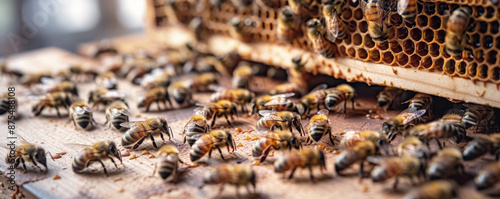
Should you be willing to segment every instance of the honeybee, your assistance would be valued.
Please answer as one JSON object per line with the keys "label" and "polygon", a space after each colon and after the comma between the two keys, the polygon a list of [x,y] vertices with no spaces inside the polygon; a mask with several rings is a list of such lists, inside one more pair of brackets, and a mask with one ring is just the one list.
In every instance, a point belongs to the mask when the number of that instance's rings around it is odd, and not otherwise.
{"label": "honeybee", "polygon": [[417,0],[398,0],[397,6],[397,10],[398,14],[402,16],[407,22],[412,24],[414,23],[417,12]]}
{"label": "honeybee", "polygon": [[216,102],[209,103],[203,106],[204,112],[205,110],[205,115],[208,120],[209,117],[212,121],[210,126],[212,127],[216,124],[215,123],[216,118],[224,116],[226,119],[227,123],[231,126],[231,122],[229,120],[228,116],[231,116],[231,118],[235,115],[237,115],[237,111],[236,106],[233,102],[226,100],[220,100]]}
{"label": "honeybee", "polygon": [[125,93],[121,92],[117,90],[98,89],[93,91],[89,92],[88,99],[88,103],[96,110],[98,110],[100,104],[101,106],[101,104],[105,106],[106,106],[115,101],[125,101],[125,97],[126,97]]}
{"label": "honeybee", "polygon": [[289,82],[285,82],[285,83],[277,85],[272,89],[269,92],[270,95],[274,95],[290,93],[294,93],[295,95],[300,97],[301,96],[305,93],[304,89],[298,86],[297,84]]}
{"label": "honeybee", "polygon": [[282,173],[287,171],[292,170],[288,178],[291,179],[297,167],[308,168],[310,172],[310,177],[313,182],[314,178],[312,171],[312,166],[319,166],[320,171],[326,170],[325,158],[322,149],[305,148],[299,151],[300,150],[293,151],[278,158],[274,163],[274,171],[277,173]]}
{"label": "honeybee", "polygon": [[280,9],[280,12],[278,16],[277,35],[278,39],[283,42],[292,44],[294,39],[298,38],[302,34],[300,29],[299,26],[300,21],[299,17],[294,14],[290,6],[285,6]]}
{"label": "honeybee", "polygon": [[330,123],[328,117],[329,112],[325,109],[322,109],[315,115],[311,117],[307,128],[308,134],[307,142],[312,144],[312,141],[317,142],[325,135],[328,135],[332,145],[334,145],[333,138],[333,136],[331,132]]}
{"label": "honeybee", "polygon": [[144,76],[140,84],[141,86],[147,90],[150,89],[157,87],[167,87],[169,86],[171,82],[171,78],[174,74],[168,71],[154,70],[153,71],[153,72],[149,74]]}
{"label": "honeybee", "polygon": [[233,75],[231,80],[234,88],[248,89],[249,87],[249,82],[251,81],[253,74],[252,68],[247,64],[241,64],[233,71]]}
{"label": "honeybee", "polygon": [[117,79],[114,73],[110,72],[106,72],[97,76],[96,79],[97,88],[106,89],[117,89],[118,80]]}
{"label": "honeybee", "polygon": [[16,168],[21,164],[24,170],[24,173],[28,171],[25,163],[30,162],[39,169],[42,170],[40,166],[37,164],[40,164],[44,166],[45,170],[48,170],[47,166],[46,153],[44,149],[42,147],[32,144],[26,142],[26,143],[23,144],[15,147],[15,152],[14,154],[10,153],[6,154],[5,158],[5,162],[9,164],[13,164],[13,168]]}
{"label": "honeybee", "polygon": [[279,132],[269,132],[265,137],[260,139],[254,143],[252,150],[252,157],[258,157],[262,155],[260,162],[264,162],[271,149],[283,151],[285,149],[292,150],[292,147],[299,150],[301,146],[300,139],[296,137],[289,131],[281,131]]}
{"label": "honeybee", "polygon": [[449,199],[456,198],[457,196],[458,190],[458,186],[453,181],[441,180],[437,180],[435,181],[430,181],[418,188],[409,192],[409,193],[405,195],[404,199],[420,199],[424,198],[439,199]]}
{"label": "honeybee", "polygon": [[159,102],[163,102],[165,109],[166,107],[166,101],[168,101],[171,108],[172,106],[173,108],[169,93],[168,88],[164,87],[157,87],[146,91],[145,96],[139,98],[138,108],[144,108],[145,106],[145,111],[148,112],[150,107],[154,101],[155,102],[156,102],[159,111],[163,109],[160,108]]}
{"label": "honeybee", "polygon": [[404,103],[404,104],[409,103],[408,106],[408,108],[415,108],[418,110],[425,109],[428,116],[431,117],[432,115],[432,96],[425,94],[421,93],[417,93],[414,97]]}
{"label": "honeybee", "polygon": [[281,6],[280,1],[278,0],[256,0],[257,5],[258,5],[263,8],[273,9],[280,8]]}
{"label": "honeybee", "polygon": [[256,124],[257,129],[262,130],[269,130],[273,131],[277,128],[279,128],[279,130],[283,130],[287,128],[288,126],[283,123],[286,122],[275,113],[266,111],[267,110],[262,110],[258,112],[263,116],[263,117],[258,120]]}
{"label": "honeybee", "polygon": [[454,10],[449,18],[447,22],[447,29],[445,39],[445,48],[447,53],[453,56],[460,56],[465,48],[467,44],[467,36],[465,33],[469,27],[471,23],[471,11],[469,8],[461,7]]}
{"label": "honeybee", "polygon": [[72,96],[70,93],[62,92],[54,92],[52,93],[48,93],[41,97],[36,104],[33,105],[32,110],[33,114],[36,116],[40,115],[43,110],[47,107],[52,107],[56,109],[58,117],[62,117],[59,111],[59,107],[63,107],[66,109],[68,109],[72,102]]}
{"label": "honeybee", "polygon": [[101,141],[96,143],[91,146],[88,146],[84,148],[75,156],[72,164],[72,168],[75,173],[80,173],[92,163],[95,162],[99,162],[103,167],[104,172],[106,175],[108,174],[105,166],[102,161],[109,158],[112,161],[116,168],[119,168],[112,157],[116,157],[122,164],[122,156],[115,143],[111,141]]}
{"label": "honeybee", "polygon": [[463,175],[464,169],[462,153],[458,149],[454,148],[445,148],[438,152],[438,154],[432,160],[429,165],[427,169],[427,176],[430,180],[443,179],[448,177],[455,172],[459,170]]}
{"label": "honeybee", "polygon": [[265,117],[269,115],[273,115],[280,120],[280,125],[282,129],[288,129],[292,132],[294,127],[298,132],[302,137],[304,131],[301,122],[301,116],[298,114],[294,112],[288,111],[278,111],[280,112],[265,110],[259,111],[259,113]]}
{"label": "honeybee", "polygon": [[[227,147],[228,153],[234,152],[236,150],[234,141],[230,132],[226,130],[213,130],[207,134],[203,134],[192,146],[190,153],[190,158],[193,163],[201,158],[208,152],[209,158],[211,158],[211,154],[213,149],[218,149],[219,152],[222,159],[225,160],[222,154],[221,147]],[[233,150],[230,152],[230,148]]]}
{"label": "honeybee", "polygon": [[496,162],[486,165],[483,169],[479,171],[474,180],[474,182],[476,189],[482,191],[493,187],[500,182],[500,161],[496,161]]}
{"label": "honeybee", "polygon": [[398,156],[403,157],[403,156],[407,156],[418,157],[419,159],[427,161],[430,157],[431,156],[430,152],[428,148],[423,145],[425,144],[416,137],[412,136],[406,138],[398,144],[397,150]]}
{"label": "honeybee", "polygon": [[339,155],[335,161],[335,170],[340,176],[342,171],[350,166],[355,163],[359,161],[360,163],[359,177],[362,178],[363,176],[363,168],[364,162],[368,156],[377,154],[377,148],[375,144],[371,141],[362,141],[358,143],[353,147],[353,148],[345,150]]}
{"label": "honeybee", "polygon": [[[194,104],[192,93],[187,83],[183,81],[176,81],[178,82],[173,82],[168,88],[168,92],[179,106],[189,106]],[[169,95],[167,93],[166,97],[168,98]]]}
{"label": "honeybee", "polygon": [[325,40],[324,35],[324,30],[322,26],[321,21],[318,19],[309,19],[311,20],[307,21],[306,27],[308,39],[312,42],[313,48],[314,51],[319,54],[326,58],[333,58],[335,55],[335,46],[331,43]]}
{"label": "honeybee", "polygon": [[344,102],[344,115],[346,112],[347,101],[352,101],[352,108],[354,111],[354,102],[357,97],[357,95],[354,89],[350,85],[346,84],[341,84],[337,86],[336,85],[335,89],[329,89],[327,90],[327,94],[325,98],[325,105],[328,110],[332,110],[335,107],[342,102]]}
{"label": "honeybee", "polygon": [[341,40],[346,38],[347,36],[347,31],[345,22],[339,19],[340,14],[341,14],[344,1],[340,0],[323,0],[322,3],[322,10],[323,16],[325,19],[326,30],[327,36],[326,38],[333,43],[334,43],[336,39],[337,39]]}
{"label": "honeybee", "polygon": [[319,112],[320,108],[320,105],[324,103],[325,102],[326,94],[327,94],[325,90],[328,86],[326,84],[322,84],[317,86],[309,93],[310,94],[305,95],[300,99],[300,103],[305,107],[305,114],[308,114],[313,108],[317,108]]}
{"label": "honeybee", "polygon": [[467,108],[462,118],[462,122],[464,125],[465,129],[467,129],[474,125],[476,126],[475,132],[477,132],[479,125],[480,127],[481,121],[484,121],[483,124],[486,128],[488,132],[489,126],[493,124],[495,119],[495,115],[494,110],[490,107],[481,105],[469,104],[465,104],[463,105]]}
{"label": "honeybee", "polygon": [[397,189],[397,186],[399,181],[399,177],[402,176],[408,177],[413,183],[414,177],[425,176],[425,167],[423,163],[416,157],[410,156],[405,156],[401,157],[396,157],[376,159],[368,156],[368,161],[378,164],[371,172],[371,177],[373,182],[381,182],[387,180],[391,178],[396,178],[393,185],[393,189]]}
{"label": "honeybee", "polygon": [[150,137],[154,147],[158,148],[154,140],[154,136],[159,135],[164,142],[163,132],[168,136],[170,140],[173,135],[172,131],[167,122],[165,118],[159,117],[155,118],[148,119],[144,121],[128,122],[119,124],[123,127],[129,128],[123,136],[122,139],[122,146],[129,148],[133,145],[132,149],[137,149],[148,136]]}
{"label": "honeybee", "polygon": [[89,130],[93,128],[94,127],[96,123],[93,117],[93,114],[91,109],[87,103],[83,101],[77,101],[72,103],[69,109],[69,114],[70,120],[74,122],[75,128],[75,130],[78,126],[85,130]]}
{"label": "honeybee", "polygon": [[442,149],[441,141],[440,143],[439,138],[450,138],[454,137],[456,140],[456,144],[462,141],[466,134],[465,129],[461,121],[461,116],[454,114],[446,114],[439,120],[425,124],[421,124],[414,127],[408,130],[408,135],[418,137],[422,140],[428,145],[429,140],[434,139],[437,143],[440,149]]}
{"label": "honeybee", "polygon": [[254,171],[249,166],[243,165],[236,165],[224,164],[217,167],[211,171],[205,173],[203,180],[205,184],[222,184],[217,197],[221,194],[226,183],[236,185],[236,193],[239,197],[239,186],[242,185],[246,187],[248,192],[250,193],[248,188],[248,184],[252,185],[254,190],[253,191],[255,195],[256,191],[256,175]]}
{"label": "honeybee", "polygon": [[292,10],[294,14],[302,18],[306,19],[306,17],[313,15],[318,12],[316,11],[318,10],[313,10],[312,6],[311,6],[314,2],[315,4],[315,0],[288,0],[288,4]]}
{"label": "honeybee", "polygon": [[195,109],[194,114],[190,117],[188,121],[184,127],[183,134],[185,134],[183,144],[187,141],[190,146],[194,146],[193,145],[197,139],[198,140],[200,136],[209,132],[210,128],[206,119],[203,109]]}
{"label": "honeybee", "polygon": [[[68,92],[74,95],[74,96],[78,96],[78,94],[77,87],[75,83],[70,81],[61,81],[63,82],[55,83],[52,85],[46,85],[45,89],[43,89],[47,92]],[[42,87],[44,87],[43,85]]]}
{"label": "honeybee", "polygon": [[364,141],[372,141],[372,142],[379,147],[388,143],[387,139],[385,135],[380,133],[376,131],[347,131],[345,135],[340,142],[341,147],[347,148],[351,148],[355,147],[357,143]]}
{"label": "honeybee", "polygon": [[488,136],[478,136],[473,140],[468,143],[464,148],[463,155],[464,160],[472,160],[484,155],[487,153],[489,153],[496,156],[496,160],[499,160],[500,152],[500,134],[492,134]]}
{"label": "honeybee", "polygon": [[215,74],[214,73],[206,72],[208,73],[203,73],[194,78],[192,85],[195,91],[199,91],[201,92],[208,91],[210,88],[218,85],[218,80]]}
{"label": "honeybee", "polygon": [[389,27],[385,21],[389,13],[386,8],[385,1],[383,0],[368,0],[364,10],[365,18],[368,23],[368,32],[374,41],[378,43],[382,43],[386,41],[389,37]]}
{"label": "honeybee", "polygon": [[124,130],[126,129],[119,125],[122,123],[129,122],[130,111],[127,103],[123,101],[119,100],[117,100],[110,104],[106,109],[106,120],[105,125],[108,125],[113,128],[120,131]]}
{"label": "honeybee", "polygon": [[229,25],[229,35],[234,38],[240,40],[244,42],[250,42],[252,39],[252,34],[251,36],[252,31],[256,26],[255,22],[254,22],[250,19],[243,20],[238,17],[233,17],[228,21]]}
{"label": "honeybee", "polygon": [[378,92],[377,99],[378,105],[384,109],[385,111],[392,108],[396,109],[400,107],[400,106],[403,102],[408,100],[408,96],[411,96],[411,92],[400,89],[393,87],[385,87],[379,94]]}
{"label": "honeybee", "polygon": [[211,102],[216,102],[222,100],[227,100],[231,102],[235,102],[241,106],[241,110],[242,112],[246,112],[245,104],[246,106],[246,104],[251,102],[255,95],[254,93],[246,89],[223,89],[211,95],[210,98]]}
{"label": "honeybee", "polygon": [[[0,105],[0,115],[2,115],[10,111],[12,107],[15,104],[17,104],[17,99],[16,99],[11,96],[9,96],[9,93],[4,93],[1,98]],[[14,108],[17,108],[17,106],[14,106]],[[12,104],[13,102],[14,104]]]}
{"label": "honeybee", "polygon": [[179,151],[175,146],[171,144],[169,144],[162,146],[158,151],[156,155],[158,159],[155,165],[154,171],[153,172],[153,176],[156,171],[158,164],[159,166],[158,173],[164,180],[169,181],[175,178],[177,174],[178,164],[178,162],[184,163],[179,157]]}
{"label": "honeybee", "polygon": [[265,102],[264,106],[260,108],[264,110],[268,110],[285,111],[294,111],[292,110],[296,109],[296,104],[286,98],[293,96],[294,96],[294,93],[284,93],[286,94],[282,94],[274,95],[269,97],[269,100],[266,104]]}
{"label": "honeybee", "polygon": [[404,132],[411,127],[420,124],[424,122],[423,118],[421,116],[425,114],[426,110],[425,109],[419,110],[415,108],[410,108],[403,111],[398,115],[386,121],[382,124],[382,129],[383,133],[387,135],[389,140],[390,141],[391,141],[395,138],[397,134]]}
{"label": "honeybee", "polygon": [[88,69],[84,68],[80,65],[75,65],[77,66],[72,66],[69,68],[69,72],[71,79],[77,82],[84,82],[90,79],[94,79],[98,76],[98,72],[92,69]]}

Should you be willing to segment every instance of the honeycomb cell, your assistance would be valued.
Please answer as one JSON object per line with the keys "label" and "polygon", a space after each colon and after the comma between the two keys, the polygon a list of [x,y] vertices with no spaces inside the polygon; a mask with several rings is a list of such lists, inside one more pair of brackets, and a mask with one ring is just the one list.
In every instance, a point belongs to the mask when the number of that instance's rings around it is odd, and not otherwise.
{"label": "honeycomb cell", "polygon": [[486,13],[485,17],[487,18],[491,18],[495,16],[495,8],[491,7],[486,7]]}
{"label": "honeycomb cell", "polygon": [[366,21],[361,21],[358,25],[358,27],[361,33],[366,33],[368,29],[368,25]]}
{"label": "honeycomb cell", "polygon": [[493,65],[497,60],[497,52],[496,50],[493,50],[489,51],[486,55],[486,62]]}
{"label": "honeycomb cell", "polygon": [[410,59],[410,66],[415,67],[415,68],[419,66],[421,59],[421,57],[415,54],[411,56]]}
{"label": "honeycomb cell", "polygon": [[410,40],[405,40],[403,43],[403,48],[405,53],[409,55],[412,54],[413,54],[413,53],[415,49],[414,43]]}
{"label": "honeycomb cell", "polygon": [[446,74],[451,75],[455,73],[455,61],[452,59],[451,59],[447,61],[446,62],[444,65],[443,70]]}
{"label": "honeycomb cell", "polygon": [[351,19],[353,13],[352,12],[350,9],[345,9],[342,13],[341,15],[342,19],[347,20]]}
{"label": "honeycomb cell", "polygon": [[436,11],[436,5],[433,3],[426,3],[424,7],[424,10],[423,10],[426,15],[433,15]]}
{"label": "honeycomb cell", "polygon": [[465,75],[466,71],[466,66],[467,66],[466,62],[462,61],[460,62],[458,62],[456,66],[456,72],[460,75]]}
{"label": "honeycomb cell", "polygon": [[364,43],[364,45],[368,48],[373,48],[375,46],[375,42],[374,42],[369,34],[366,34],[363,39]]}
{"label": "honeycomb cell", "polygon": [[382,61],[386,64],[390,65],[394,60],[394,55],[390,52],[384,52],[382,55]]}
{"label": "honeycomb cell", "polygon": [[478,77],[483,79],[486,78],[487,78],[488,74],[487,75],[488,71],[488,66],[483,64],[484,65],[480,65],[477,69],[477,75]]}
{"label": "honeycomb cell", "polygon": [[422,35],[422,31],[418,28],[414,28],[410,30],[410,37],[415,41],[419,41],[421,39]]}
{"label": "honeycomb cell", "polygon": [[434,37],[434,31],[433,31],[430,29],[426,29],[425,31],[424,29],[423,36],[424,41],[428,42],[429,43],[433,41]]}
{"label": "honeycomb cell", "polygon": [[476,33],[476,34],[471,35],[471,44],[475,47],[480,47],[481,45],[480,39],[480,35]]}
{"label": "honeycomb cell", "polygon": [[500,67],[494,67],[490,73],[490,78],[495,81],[496,81],[500,80]]}
{"label": "honeycomb cell", "polygon": [[406,54],[402,53],[401,53],[397,56],[397,60],[396,58],[398,64],[403,67],[407,65],[408,63],[409,58],[408,57]]}
{"label": "honeycomb cell", "polygon": [[421,56],[423,57],[423,56],[427,55],[429,51],[428,52],[428,47],[427,43],[423,42],[419,42],[418,44],[417,42],[416,49],[416,53]]}
{"label": "honeycomb cell", "polygon": [[437,31],[435,36],[436,40],[438,43],[443,44],[445,39],[446,33],[446,31],[444,30],[441,30]]}
{"label": "honeycomb cell", "polygon": [[402,17],[398,14],[392,14],[390,17],[390,23],[393,24],[401,24],[403,21]]}
{"label": "honeycomb cell", "polygon": [[482,21],[480,21],[477,26],[478,28],[479,26],[479,32],[482,33],[486,33],[488,30],[488,24],[486,22]]}
{"label": "honeycomb cell", "polygon": [[473,78],[474,77],[476,76],[477,68],[478,63],[477,65],[477,63],[473,63],[469,65],[467,69],[467,74],[468,76]]}
{"label": "honeycomb cell", "polygon": [[487,35],[483,37],[482,44],[483,42],[483,47],[488,48],[494,47],[493,46],[493,37],[492,37],[488,35]]}
{"label": "honeycomb cell", "polygon": [[358,49],[357,53],[360,59],[365,60],[367,59],[368,55],[367,51],[364,49]]}
{"label": "honeycomb cell", "polygon": [[379,49],[383,50],[387,50],[389,47],[389,42],[385,42],[381,43],[378,43],[376,44]]}
{"label": "honeycomb cell", "polygon": [[489,24],[490,28],[490,33],[495,34],[497,34],[499,31],[499,23],[498,21],[494,21]]}
{"label": "honeycomb cell", "polygon": [[485,11],[485,9],[484,8],[480,6],[475,6],[477,7],[473,7],[475,8],[473,16],[477,18],[478,18],[484,15]]}
{"label": "honeycomb cell", "polygon": [[354,13],[354,17],[356,20],[360,20],[363,19],[364,14],[363,13],[362,9],[359,8],[355,10]]}
{"label": "honeycomb cell", "polygon": [[437,10],[438,14],[443,16],[446,15],[450,15],[448,14],[452,12],[448,12],[449,10],[449,8],[448,4],[444,3],[439,3],[437,7]]}
{"label": "honeycomb cell", "polygon": [[362,44],[363,40],[362,41],[362,36],[358,33],[357,33],[353,35],[352,41],[354,45],[358,46]]}
{"label": "honeycomb cell", "polygon": [[371,61],[375,62],[379,62],[380,60],[381,59],[379,50],[375,50],[377,49],[370,51],[370,55],[369,56]]}
{"label": "honeycomb cell", "polygon": [[390,49],[393,53],[400,53],[402,50],[402,48],[400,44],[398,43],[389,43]]}
{"label": "honeycomb cell", "polygon": [[479,63],[483,62],[485,59],[485,54],[483,50],[479,49],[480,50],[475,50],[474,52],[474,56]]}
{"label": "honeycomb cell", "polygon": [[355,21],[351,21],[350,23],[349,21],[349,25],[348,23],[346,28],[348,31],[349,32],[354,32],[356,31],[357,23]]}
{"label": "honeycomb cell", "polygon": [[339,47],[339,52],[341,56],[347,56],[346,47],[342,45],[342,46]]}
{"label": "honeycomb cell", "polygon": [[351,49],[350,47],[347,51],[347,55],[351,57],[356,57],[356,50],[355,49],[351,47]]}
{"label": "honeycomb cell", "polygon": [[397,38],[402,40],[406,38],[408,35],[408,29],[405,27],[401,27],[403,28],[398,28],[396,31],[396,36]]}
{"label": "honeycomb cell", "polygon": [[437,16],[434,16],[430,18],[429,23],[431,24],[429,24],[431,28],[436,30],[440,28],[441,26],[441,18]]}
{"label": "honeycomb cell", "polygon": [[444,59],[443,58],[439,58],[435,60],[434,63],[434,68],[440,71],[442,71],[442,68],[444,63]]}
{"label": "honeycomb cell", "polygon": [[416,19],[417,26],[418,25],[422,27],[426,27],[428,24],[428,20],[427,16],[423,15],[419,15]]}
{"label": "honeycomb cell", "polygon": [[350,45],[352,41],[351,36],[348,34],[346,38],[343,40],[346,45]]}
{"label": "honeycomb cell", "polygon": [[500,37],[497,37],[495,40],[496,45],[495,43],[495,45],[497,49],[500,49]]}
{"label": "honeycomb cell", "polygon": [[439,56],[440,52],[440,46],[436,43],[431,43],[429,48],[430,54],[431,56],[435,57]]}
{"label": "honeycomb cell", "polygon": [[420,66],[426,69],[430,69],[432,65],[432,58],[430,56],[426,56],[424,57],[423,57],[421,61]]}

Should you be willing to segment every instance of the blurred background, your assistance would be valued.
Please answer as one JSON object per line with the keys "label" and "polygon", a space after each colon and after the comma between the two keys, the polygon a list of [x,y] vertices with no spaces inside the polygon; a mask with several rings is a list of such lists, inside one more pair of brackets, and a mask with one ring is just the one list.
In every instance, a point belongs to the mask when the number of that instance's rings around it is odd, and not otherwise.
{"label": "blurred background", "polygon": [[104,1],[94,0],[45,0],[41,1],[25,0],[2,0],[0,3],[0,57],[4,57],[10,55],[48,46],[56,46],[74,52],[78,43],[93,41],[116,36],[138,33],[142,33],[145,22],[145,1],[141,0],[108,0]]}

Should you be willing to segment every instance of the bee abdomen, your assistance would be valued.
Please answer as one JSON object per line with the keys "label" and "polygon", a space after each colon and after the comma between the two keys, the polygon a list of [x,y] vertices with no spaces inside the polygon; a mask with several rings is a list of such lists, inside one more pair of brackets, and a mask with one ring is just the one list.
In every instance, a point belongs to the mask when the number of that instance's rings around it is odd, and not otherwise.
{"label": "bee abdomen", "polygon": [[86,153],[88,152],[84,151],[82,152],[76,156],[75,157],[72,164],[72,168],[74,172],[78,173],[85,168],[88,161],[89,161],[89,157],[87,157]]}
{"label": "bee abdomen", "polygon": [[255,157],[261,156],[263,151],[266,147],[270,145],[271,140],[265,139],[261,140],[260,140],[254,144],[252,151],[252,156]]}
{"label": "bee abdomen", "polygon": [[324,134],[326,130],[324,126],[315,126],[313,127],[309,130],[310,134],[310,136],[313,140],[317,142],[318,141],[321,139]]}
{"label": "bee abdomen", "polygon": [[212,148],[213,144],[213,142],[207,142],[205,139],[201,138],[199,140],[195,142],[195,143],[192,147],[190,153],[190,158],[193,162],[200,159],[202,157]]}
{"label": "bee abdomen", "polygon": [[112,122],[113,127],[119,130],[124,128],[119,124],[124,123],[129,121],[128,116],[123,115],[119,115],[121,116],[113,117]]}
{"label": "bee abdomen", "polygon": [[142,133],[138,132],[135,132],[131,130],[133,129],[129,129],[124,135],[122,138],[122,144],[125,148],[126,147],[136,142],[141,138],[143,137]]}
{"label": "bee abdomen", "polygon": [[172,162],[170,161],[166,158],[162,159],[160,159],[159,168],[158,172],[162,179],[166,179],[173,175],[177,169],[176,166],[177,168],[176,162]]}

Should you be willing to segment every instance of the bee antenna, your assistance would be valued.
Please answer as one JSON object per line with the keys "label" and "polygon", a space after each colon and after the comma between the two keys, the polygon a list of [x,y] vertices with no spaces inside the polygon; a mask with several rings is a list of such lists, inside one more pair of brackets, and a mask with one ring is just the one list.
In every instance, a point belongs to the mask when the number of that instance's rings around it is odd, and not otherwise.
{"label": "bee antenna", "polygon": [[55,160],[52,154],[48,151],[43,155],[47,156],[45,155],[49,155],[54,162]]}

